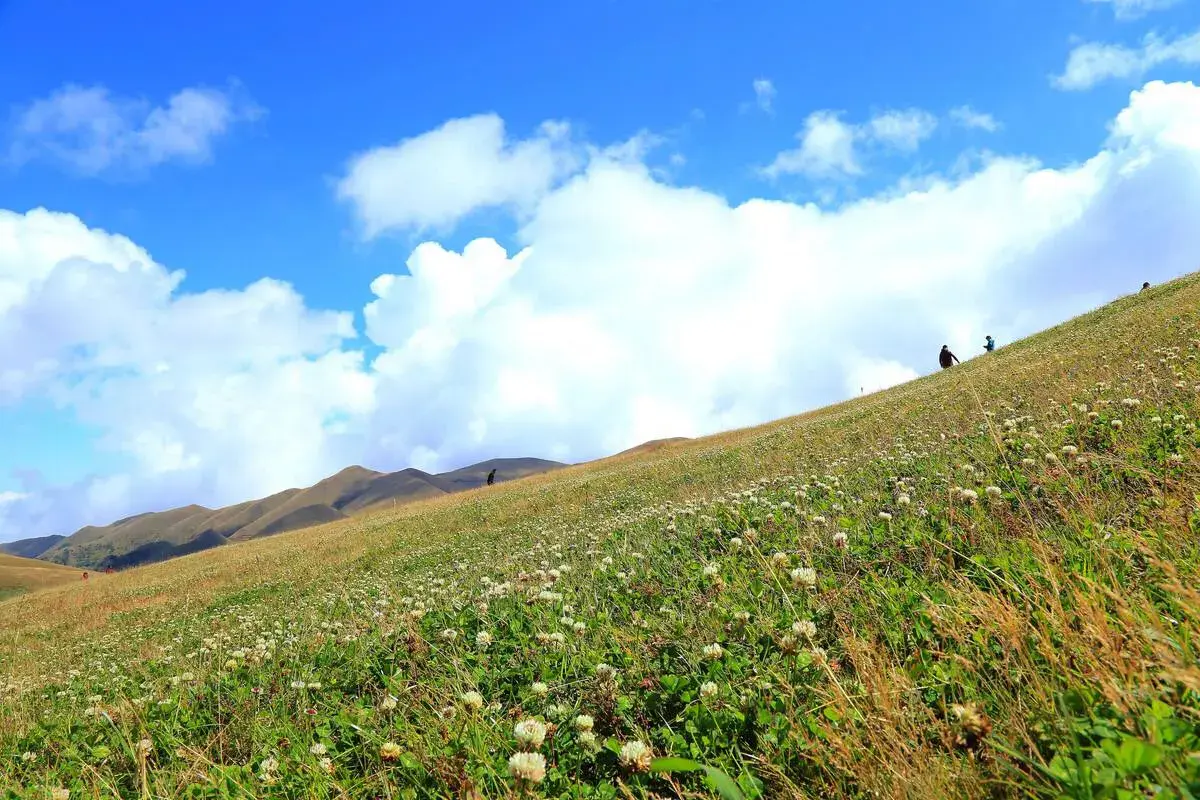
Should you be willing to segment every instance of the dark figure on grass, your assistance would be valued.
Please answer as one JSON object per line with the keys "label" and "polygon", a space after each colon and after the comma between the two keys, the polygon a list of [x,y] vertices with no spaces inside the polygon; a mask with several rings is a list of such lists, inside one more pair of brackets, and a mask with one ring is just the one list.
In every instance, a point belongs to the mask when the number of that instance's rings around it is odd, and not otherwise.
{"label": "dark figure on grass", "polygon": [[984,348],[986,352],[990,352],[994,351],[995,347],[995,343],[993,337],[987,334],[985,343]]}
{"label": "dark figure on grass", "polygon": [[949,349],[947,345],[943,345],[939,355],[939,364],[943,369],[948,368],[954,363],[961,363],[953,353]]}
{"label": "dark figure on grass", "polygon": [[1150,283],[1148,282],[1144,282],[1142,286],[1141,291],[1144,291],[1150,288]]}
{"label": "dark figure on grass", "polygon": [[492,469],[489,473],[486,482],[488,486],[493,485],[496,473],[496,469]]}

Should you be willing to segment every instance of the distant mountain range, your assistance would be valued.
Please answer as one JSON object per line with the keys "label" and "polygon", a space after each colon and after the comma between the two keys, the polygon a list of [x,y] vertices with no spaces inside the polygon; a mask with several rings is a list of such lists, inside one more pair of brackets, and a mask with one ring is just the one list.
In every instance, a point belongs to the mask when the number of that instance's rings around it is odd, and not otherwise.
{"label": "distant mountain range", "polygon": [[0,552],[88,569],[124,568],[155,562],[224,545],[230,543],[305,528],[340,519],[368,509],[444,495],[483,486],[490,471],[495,468],[497,483],[565,467],[563,463],[533,458],[511,458],[486,461],[446,473],[432,474],[412,468],[386,474],[354,465],[306,489],[288,489],[272,496],[218,509],[196,505],[128,517],[106,526],[87,526],[68,536],[45,536],[0,544]]}

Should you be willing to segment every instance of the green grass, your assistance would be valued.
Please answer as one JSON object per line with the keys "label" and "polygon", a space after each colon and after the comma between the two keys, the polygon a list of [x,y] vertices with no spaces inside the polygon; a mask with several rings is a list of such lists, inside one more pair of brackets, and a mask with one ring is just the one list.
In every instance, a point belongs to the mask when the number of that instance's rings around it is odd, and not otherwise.
{"label": "green grass", "polygon": [[802,417],[238,546],[0,602],[0,773],[13,797],[229,797],[641,797],[1186,798],[1200,795],[1200,462],[1199,280],[1193,276],[1130,298],[951,370]]}

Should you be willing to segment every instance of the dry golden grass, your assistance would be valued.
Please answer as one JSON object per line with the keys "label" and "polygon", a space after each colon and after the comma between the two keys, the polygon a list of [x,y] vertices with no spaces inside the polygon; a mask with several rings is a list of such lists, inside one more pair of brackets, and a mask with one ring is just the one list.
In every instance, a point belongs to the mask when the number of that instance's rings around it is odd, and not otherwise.
{"label": "dry golden grass", "polygon": [[46,562],[0,553],[0,600],[27,592],[36,591],[74,581],[81,581],[83,570],[63,566]]}

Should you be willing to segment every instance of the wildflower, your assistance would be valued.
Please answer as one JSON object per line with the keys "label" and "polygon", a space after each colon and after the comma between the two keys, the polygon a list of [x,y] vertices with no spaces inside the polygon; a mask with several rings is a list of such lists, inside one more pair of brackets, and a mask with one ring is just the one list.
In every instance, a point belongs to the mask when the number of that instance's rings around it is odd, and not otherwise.
{"label": "wildflower", "polygon": [[327,753],[327,749],[325,745],[321,743],[316,743],[309,747],[309,753],[315,756],[323,756]]}
{"label": "wildflower", "polygon": [[304,689],[306,685],[304,681],[292,681],[290,685],[292,689]]}
{"label": "wildflower", "polygon": [[457,631],[453,629],[444,629],[439,634],[440,638],[447,642],[453,642],[457,637]]}
{"label": "wildflower", "polygon": [[545,769],[546,765],[544,756],[539,753],[520,752],[512,755],[508,762],[508,769],[511,776],[518,780],[533,783],[538,783],[542,781],[545,775]]}
{"label": "wildflower", "polygon": [[708,699],[715,696],[718,692],[718,687],[716,683],[711,681],[707,681],[701,685],[699,692],[701,699]]}
{"label": "wildflower", "polygon": [[334,766],[332,760],[326,756],[319,759],[318,764],[319,768],[326,773],[332,775],[334,772]]}
{"label": "wildflower", "polygon": [[816,584],[817,578],[815,570],[810,567],[800,567],[791,571],[790,575],[794,586],[799,587],[813,588]]}
{"label": "wildflower", "polygon": [[475,639],[476,645],[482,649],[486,649],[492,642],[492,635],[486,631],[480,631],[476,634]]}
{"label": "wildflower", "polygon": [[773,567],[783,567],[788,563],[789,557],[781,552],[777,551],[772,554],[770,561]]}
{"label": "wildflower", "polygon": [[734,614],[734,622],[740,627],[746,626],[750,619],[750,614],[743,610],[744,611],[739,611]]}
{"label": "wildflower", "polygon": [[816,635],[817,631],[815,623],[808,619],[795,622],[792,626],[792,631],[797,635],[810,639]]}
{"label": "wildflower", "polygon": [[908,494],[901,493],[897,496],[896,501],[898,505],[903,506],[907,506],[911,503],[911,499]]}
{"label": "wildflower", "polygon": [[838,549],[845,550],[848,546],[848,535],[844,532],[840,531],[835,533],[832,538],[834,546]]}
{"label": "wildflower", "polygon": [[25,751],[21,756],[21,760],[25,762],[29,762],[36,759],[36,754],[30,751]]}
{"label": "wildflower", "polygon": [[1000,487],[992,485],[986,487],[985,492],[988,497],[994,498],[998,498],[1002,495],[1002,491]]}
{"label": "wildflower", "polygon": [[704,567],[703,574],[705,578],[709,578],[718,577],[720,569],[718,565],[714,563],[709,563]]}
{"label": "wildflower", "polygon": [[1061,448],[1061,452],[1065,455],[1070,456],[1075,456],[1078,452],[1078,448],[1073,445],[1066,445]]}
{"label": "wildflower", "polygon": [[577,739],[581,747],[587,750],[595,750],[599,747],[595,733],[589,730],[590,731],[583,731],[578,734]]}
{"label": "wildflower", "polygon": [[703,654],[705,658],[712,660],[720,659],[724,654],[724,649],[719,643],[713,643],[715,644],[706,645],[703,649]]}
{"label": "wildflower", "polygon": [[1111,427],[1115,430],[1120,430],[1123,428],[1123,424],[1122,420],[1118,419],[1113,419],[1110,423]]}
{"label": "wildflower", "polygon": [[587,627],[585,623],[578,621],[576,621],[572,626],[573,631],[577,634],[581,634],[585,632]]}
{"label": "wildflower", "polygon": [[65,788],[56,788],[51,791],[51,800],[69,800],[70,794],[70,790]]}
{"label": "wildflower", "polygon": [[469,691],[460,696],[464,706],[473,711],[477,711],[483,707],[484,703],[482,695],[476,691]]}
{"label": "wildflower", "polygon": [[383,710],[392,710],[396,708],[398,703],[398,698],[389,694],[388,696],[381,701],[380,706]]}
{"label": "wildflower", "polygon": [[575,729],[580,732],[592,731],[594,726],[594,720],[591,715],[580,715],[576,716],[573,722]]}
{"label": "wildflower", "polygon": [[735,549],[742,547],[744,541],[739,537],[734,537],[729,540],[729,544]]}
{"label": "wildflower", "polygon": [[1052,453],[1046,453],[1044,457],[1048,463],[1057,463],[1059,460],[1057,456]]}
{"label": "wildflower", "polygon": [[1175,453],[1171,453],[1167,458],[1168,462],[1174,464],[1182,464],[1184,460],[1181,454]]}
{"label": "wildflower", "polygon": [[548,685],[543,682],[534,682],[531,687],[531,690],[534,695],[539,697],[547,695],[549,691]]}
{"label": "wildflower", "polygon": [[826,517],[819,515],[817,515],[812,518],[812,523],[820,525],[826,523]]}
{"label": "wildflower", "polygon": [[148,738],[142,738],[137,745],[137,754],[141,757],[145,757],[149,755],[153,748],[153,742]]}
{"label": "wildflower", "polygon": [[882,511],[878,513],[878,518],[884,521],[889,521],[892,519],[892,515],[887,512]]}
{"label": "wildflower", "polygon": [[622,746],[619,753],[619,760],[622,765],[634,771],[640,772],[648,770],[652,759],[652,753],[651,748],[640,740],[631,740]]}
{"label": "wildflower", "polygon": [[615,679],[617,670],[613,667],[605,663],[601,663],[596,666],[596,674],[598,679],[603,682],[609,682]]}
{"label": "wildflower", "polygon": [[389,741],[380,746],[380,756],[385,761],[393,761],[398,759],[402,754],[402,750],[400,746],[393,742]]}
{"label": "wildflower", "polygon": [[977,501],[978,495],[974,490],[966,489],[961,489],[959,493],[960,499],[967,503],[973,503]]}
{"label": "wildflower", "polygon": [[518,723],[514,728],[514,735],[520,745],[525,748],[536,749],[543,743],[546,733],[546,726],[541,722],[535,719],[527,719]]}

